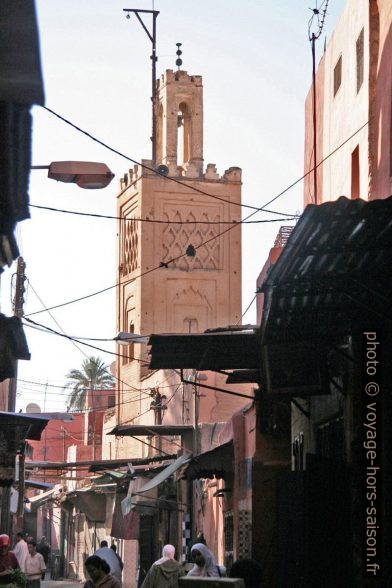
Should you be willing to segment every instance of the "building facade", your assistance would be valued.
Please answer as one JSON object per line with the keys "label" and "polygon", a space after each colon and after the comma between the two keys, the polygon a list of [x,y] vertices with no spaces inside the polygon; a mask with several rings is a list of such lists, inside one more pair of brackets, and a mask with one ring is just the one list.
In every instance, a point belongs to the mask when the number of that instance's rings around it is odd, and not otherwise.
{"label": "building facade", "polygon": [[392,55],[392,36],[391,32],[392,6],[388,0],[349,0],[327,46],[318,66],[316,77],[316,141],[317,193],[315,197],[314,174],[314,164],[313,86],[309,92],[305,105],[305,141],[304,166],[306,175],[304,185],[304,205],[334,200],[343,195],[353,198],[375,199],[388,197],[391,193],[391,100],[392,74],[389,65]]}

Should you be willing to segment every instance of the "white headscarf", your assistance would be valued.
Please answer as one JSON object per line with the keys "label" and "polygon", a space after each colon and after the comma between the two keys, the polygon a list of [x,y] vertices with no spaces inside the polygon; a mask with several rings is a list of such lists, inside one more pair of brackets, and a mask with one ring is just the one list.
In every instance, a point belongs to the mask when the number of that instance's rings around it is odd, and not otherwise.
{"label": "white headscarf", "polygon": [[154,565],[159,565],[170,559],[174,559],[175,552],[175,548],[172,544],[168,544],[163,547],[162,553],[162,557],[156,561],[155,560]]}
{"label": "white headscarf", "polygon": [[197,543],[192,546],[191,551],[191,555],[195,550],[199,551],[202,555],[205,561],[204,567],[200,567],[195,563],[192,569],[189,571],[188,576],[203,576],[214,577],[219,576],[218,566],[212,553],[205,545],[201,543]]}

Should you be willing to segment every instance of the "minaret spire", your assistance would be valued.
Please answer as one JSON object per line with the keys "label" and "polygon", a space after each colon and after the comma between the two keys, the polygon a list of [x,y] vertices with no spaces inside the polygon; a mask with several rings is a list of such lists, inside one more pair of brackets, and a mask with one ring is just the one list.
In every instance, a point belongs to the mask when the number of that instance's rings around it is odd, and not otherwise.
{"label": "minaret spire", "polygon": [[181,49],[182,43],[176,43],[177,49],[176,53],[177,55],[176,64],[178,68],[179,71],[183,62],[180,56],[182,55],[182,51]]}

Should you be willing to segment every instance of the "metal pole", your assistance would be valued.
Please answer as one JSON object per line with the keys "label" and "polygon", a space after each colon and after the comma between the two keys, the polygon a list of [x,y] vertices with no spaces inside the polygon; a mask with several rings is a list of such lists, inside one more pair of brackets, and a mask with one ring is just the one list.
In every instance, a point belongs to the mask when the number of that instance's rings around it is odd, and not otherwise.
{"label": "metal pole", "polygon": [[318,203],[317,184],[317,128],[316,103],[316,78],[315,55],[315,42],[316,38],[314,33],[312,33],[312,54],[313,70],[312,74],[313,82],[313,141],[314,163],[314,203],[317,204]]}
{"label": "metal pole", "polygon": [[[152,144],[152,163],[154,167],[156,163],[156,134],[157,136],[156,127],[156,64],[157,60],[156,51],[156,20],[160,11],[140,9],[123,9],[123,11],[127,13],[127,18],[130,18],[129,13],[134,13],[150,40],[152,44],[152,53],[151,57],[152,63],[152,92],[151,96],[152,106],[152,134],[151,138]],[[152,35],[141,18],[140,14],[151,14],[153,18],[152,29]]]}
{"label": "metal pole", "polygon": [[156,164],[157,149],[156,148],[157,131],[156,126],[157,126],[156,89],[156,63],[157,59],[156,54],[156,24],[157,12],[153,10],[153,22],[152,45],[152,53],[151,57],[152,61],[152,163],[154,168]]}

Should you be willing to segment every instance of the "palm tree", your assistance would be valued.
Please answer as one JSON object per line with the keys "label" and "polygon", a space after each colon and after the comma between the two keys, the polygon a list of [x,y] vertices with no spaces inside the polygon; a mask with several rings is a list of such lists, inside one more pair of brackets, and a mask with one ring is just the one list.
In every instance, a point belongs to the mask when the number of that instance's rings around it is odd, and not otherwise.
{"label": "palm tree", "polygon": [[89,357],[82,362],[82,370],[76,369],[71,369],[66,376],[68,380],[66,387],[73,389],[69,392],[68,405],[68,410],[72,409],[81,410],[85,408],[87,393],[89,390],[102,389],[108,389],[114,387],[114,379],[108,370],[108,368],[100,358],[96,357]]}

